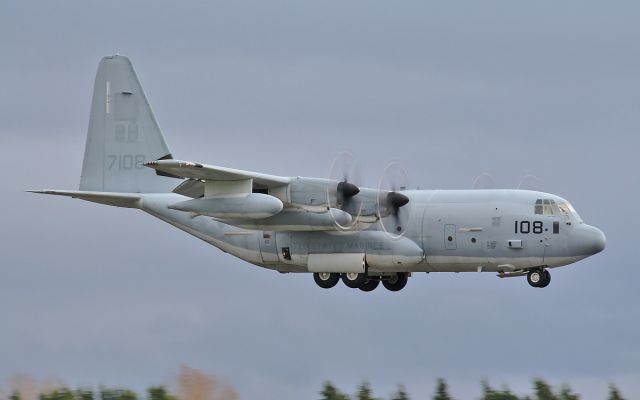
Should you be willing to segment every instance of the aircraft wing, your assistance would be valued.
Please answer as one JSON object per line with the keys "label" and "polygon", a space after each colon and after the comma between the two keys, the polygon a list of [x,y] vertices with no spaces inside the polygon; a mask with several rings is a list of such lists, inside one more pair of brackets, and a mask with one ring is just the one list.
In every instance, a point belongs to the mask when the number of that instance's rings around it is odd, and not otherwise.
{"label": "aircraft wing", "polygon": [[138,193],[121,193],[107,192],[85,191],[53,190],[48,189],[43,190],[27,190],[27,192],[71,197],[102,204],[117,206],[121,207],[136,208],[138,207],[141,195]]}
{"label": "aircraft wing", "polygon": [[170,160],[158,160],[145,163],[144,165],[159,171],[185,178],[200,180],[223,181],[233,181],[249,179],[253,179],[254,183],[267,188],[285,185],[290,182],[290,178],[247,171],[223,167],[185,161],[168,159]]}

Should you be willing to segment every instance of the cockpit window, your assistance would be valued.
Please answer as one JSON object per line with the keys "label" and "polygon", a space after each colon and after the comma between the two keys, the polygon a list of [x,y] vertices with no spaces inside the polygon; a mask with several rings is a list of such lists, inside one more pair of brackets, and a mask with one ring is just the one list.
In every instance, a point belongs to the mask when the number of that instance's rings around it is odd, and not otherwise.
{"label": "cockpit window", "polygon": [[560,202],[558,205],[562,213],[566,215],[572,215],[579,219],[577,212],[569,202]]}
{"label": "cockpit window", "polygon": [[534,206],[534,213],[537,215],[562,216],[569,218],[574,218],[581,222],[580,218],[571,204],[565,201],[559,201],[557,202],[552,199],[537,199]]}
{"label": "cockpit window", "polygon": [[535,209],[535,214],[543,215],[543,203],[542,199],[538,199],[536,200]]}
{"label": "cockpit window", "polygon": [[534,209],[535,214],[540,215],[560,215],[562,212],[560,206],[552,199],[537,199],[535,204]]}

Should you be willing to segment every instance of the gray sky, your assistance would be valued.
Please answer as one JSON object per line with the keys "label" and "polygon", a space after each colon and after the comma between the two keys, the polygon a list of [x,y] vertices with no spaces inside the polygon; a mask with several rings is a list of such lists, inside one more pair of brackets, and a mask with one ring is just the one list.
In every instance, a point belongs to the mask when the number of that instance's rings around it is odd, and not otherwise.
{"label": "gray sky", "polygon": [[[639,186],[637,152],[640,123],[640,4],[630,1],[609,2],[559,1],[343,2],[256,1],[252,2],[94,1],[41,2],[0,0],[0,138],[3,196],[0,214],[0,383],[19,370],[40,377],[55,376],[71,384],[123,384],[139,389],[166,381],[183,363],[218,375],[235,385],[242,398],[312,399],[327,378],[350,392],[363,379],[371,380],[378,395],[387,395],[401,382],[416,399],[431,393],[436,377],[448,378],[454,395],[468,400],[479,395],[482,376],[526,394],[535,375],[557,384],[568,382],[588,400],[603,399],[609,382],[617,382],[628,398],[640,397],[640,312],[638,308],[640,272],[636,258]],[[78,188],[93,81],[99,58],[117,52],[131,57],[174,156],[179,158],[282,175],[328,176],[332,158],[347,148],[359,158],[367,184],[375,185],[388,159],[402,159],[413,185],[425,188],[469,188],[477,175],[488,171],[500,187],[516,187],[525,174],[536,174],[541,189],[570,199],[585,221],[606,231],[609,245],[604,253],[553,273],[553,283],[545,290],[531,290],[523,279],[500,280],[491,274],[417,274],[402,293],[352,291],[341,285],[330,291],[318,290],[309,274],[282,275],[248,265],[139,211],[111,208],[64,198],[50,198],[22,193],[27,188]]]}

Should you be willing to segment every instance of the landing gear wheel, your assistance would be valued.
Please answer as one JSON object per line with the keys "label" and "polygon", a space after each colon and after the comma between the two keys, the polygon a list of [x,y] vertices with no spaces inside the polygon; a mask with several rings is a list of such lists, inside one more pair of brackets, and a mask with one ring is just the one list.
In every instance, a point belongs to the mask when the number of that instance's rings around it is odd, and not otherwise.
{"label": "landing gear wheel", "polygon": [[408,274],[401,272],[391,276],[387,279],[382,282],[385,288],[390,291],[398,291],[402,289],[406,286],[408,279]]}
{"label": "landing gear wheel", "polygon": [[345,285],[351,288],[358,288],[364,284],[368,279],[366,273],[357,273],[342,273],[342,280]]}
{"label": "landing gear wheel", "polygon": [[336,273],[330,273],[322,272],[320,273],[315,273],[313,274],[316,284],[322,288],[327,289],[334,287],[340,279],[340,274]]}
{"label": "landing gear wheel", "polygon": [[527,281],[532,287],[541,288],[548,286],[551,280],[551,274],[546,270],[539,269],[535,269],[530,271],[527,275]]}
{"label": "landing gear wheel", "polygon": [[360,290],[367,292],[372,291],[377,288],[380,282],[380,280],[376,278],[369,278],[364,284],[359,287]]}
{"label": "landing gear wheel", "polygon": [[529,271],[527,275],[527,282],[533,287],[539,287],[540,284],[543,280],[543,271],[539,269],[534,269],[530,271]]}
{"label": "landing gear wheel", "polygon": [[543,273],[543,279],[541,283],[540,283],[538,287],[541,288],[547,287],[551,281],[551,276],[548,270],[544,270]]}

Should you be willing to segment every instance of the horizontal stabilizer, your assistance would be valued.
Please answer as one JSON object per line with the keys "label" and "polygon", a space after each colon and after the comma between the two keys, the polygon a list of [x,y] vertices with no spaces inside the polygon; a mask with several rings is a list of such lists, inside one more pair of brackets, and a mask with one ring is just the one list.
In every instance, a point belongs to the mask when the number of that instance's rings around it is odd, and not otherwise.
{"label": "horizontal stabilizer", "polygon": [[268,188],[285,185],[290,182],[290,178],[222,167],[177,160],[158,160],[145,163],[144,165],[150,168],[180,177],[202,180],[221,181],[232,181],[248,179],[253,179],[254,183]]}
{"label": "horizontal stabilizer", "polygon": [[108,205],[120,207],[135,208],[139,207],[140,194],[136,193],[123,193],[107,192],[85,191],[74,191],[52,190],[47,189],[43,190],[27,190],[26,192],[42,194],[65,196]]}

